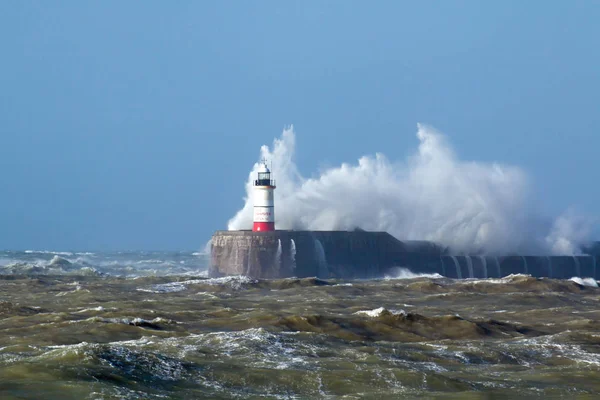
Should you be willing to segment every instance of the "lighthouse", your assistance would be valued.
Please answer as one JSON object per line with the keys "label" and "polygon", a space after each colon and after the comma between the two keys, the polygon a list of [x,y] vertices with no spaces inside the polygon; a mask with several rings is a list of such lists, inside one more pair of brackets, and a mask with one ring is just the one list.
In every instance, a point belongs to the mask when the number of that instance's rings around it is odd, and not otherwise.
{"label": "lighthouse", "polygon": [[266,160],[263,159],[259,168],[257,178],[254,182],[254,202],[253,225],[253,231],[275,231],[274,214],[274,197],[275,181],[271,179],[271,173],[266,163]]}

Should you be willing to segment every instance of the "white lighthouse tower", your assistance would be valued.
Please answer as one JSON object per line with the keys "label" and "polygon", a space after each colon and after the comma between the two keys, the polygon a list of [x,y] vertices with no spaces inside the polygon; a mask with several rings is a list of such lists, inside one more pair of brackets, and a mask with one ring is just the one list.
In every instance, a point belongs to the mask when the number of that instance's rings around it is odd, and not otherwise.
{"label": "white lighthouse tower", "polygon": [[253,225],[253,231],[275,231],[274,214],[274,197],[275,181],[271,179],[271,173],[266,163],[266,160],[263,159],[258,171],[258,178],[254,182],[254,202]]}

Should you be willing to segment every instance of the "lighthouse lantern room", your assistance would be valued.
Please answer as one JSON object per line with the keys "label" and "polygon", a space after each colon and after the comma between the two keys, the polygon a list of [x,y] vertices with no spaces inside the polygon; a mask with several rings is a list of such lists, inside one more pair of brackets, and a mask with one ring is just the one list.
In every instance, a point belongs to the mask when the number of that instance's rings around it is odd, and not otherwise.
{"label": "lighthouse lantern room", "polygon": [[254,204],[253,227],[253,231],[275,231],[274,214],[274,197],[275,181],[271,179],[271,173],[267,165],[266,160],[263,159],[258,171],[258,178],[254,182]]}

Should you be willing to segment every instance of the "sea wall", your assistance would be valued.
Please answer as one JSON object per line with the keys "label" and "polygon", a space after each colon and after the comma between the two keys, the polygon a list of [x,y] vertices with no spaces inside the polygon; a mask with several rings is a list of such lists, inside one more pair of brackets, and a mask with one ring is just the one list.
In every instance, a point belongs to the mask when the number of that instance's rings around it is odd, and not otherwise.
{"label": "sea wall", "polygon": [[210,276],[242,275],[266,279],[316,276],[322,278],[360,279],[381,277],[394,273],[398,267],[405,267],[416,273],[436,273],[453,278],[470,278],[502,277],[511,274],[524,273],[539,277],[568,278],[575,276],[599,278],[600,271],[596,264],[596,256],[600,246],[594,244],[585,249],[589,254],[578,256],[550,256],[512,255],[506,256],[452,255],[447,249],[428,241],[400,241],[385,232],[356,231],[285,231],[263,232],[241,231],[217,231],[212,237]]}
{"label": "sea wall", "polygon": [[323,277],[367,278],[380,276],[393,264],[398,252],[402,250],[402,244],[386,232],[342,231],[285,231],[263,232],[241,231],[218,231],[213,235],[211,249],[211,266],[209,271],[211,276],[235,275],[241,274],[259,278],[279,278],[295,276],[300,277],[314,276]]}

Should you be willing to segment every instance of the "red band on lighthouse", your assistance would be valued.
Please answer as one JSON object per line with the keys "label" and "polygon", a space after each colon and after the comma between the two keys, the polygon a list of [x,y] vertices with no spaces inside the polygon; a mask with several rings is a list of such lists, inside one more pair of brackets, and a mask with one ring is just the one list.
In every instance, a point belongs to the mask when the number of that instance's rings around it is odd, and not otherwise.
{"label": "red band on lighthouse", "polygon": [[274,197],[275,181],[271,179],[271,174],[264,160],[258,171],[258,178],[254,182],[254,198],[253,231],[275,231],[274,214]]}
{"label": "red band on lighthouse", "polygon": [[274,231],[275,227],[274,222],[254,222],[253,227],[253,231]]}

